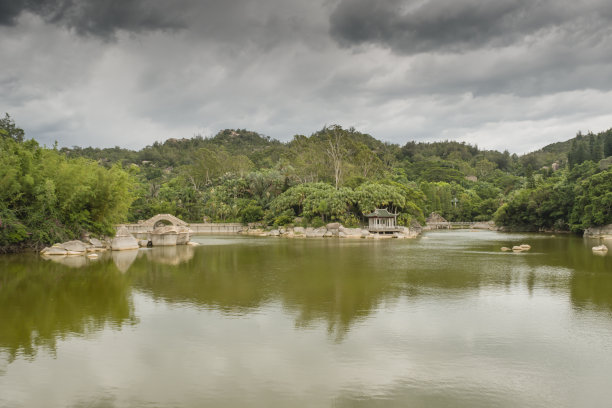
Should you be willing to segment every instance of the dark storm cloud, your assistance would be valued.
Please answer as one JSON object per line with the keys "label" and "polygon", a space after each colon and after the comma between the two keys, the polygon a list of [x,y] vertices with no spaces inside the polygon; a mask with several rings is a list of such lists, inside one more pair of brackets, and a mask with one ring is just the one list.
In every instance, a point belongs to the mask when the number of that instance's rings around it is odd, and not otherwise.
{"label": "dark storm cloud", "polygon": [[390,47],[393,51],[404,54],[413,54],[432,51],[461,52],[487,46],[496,47],[509,45],[521,41],[529,41],[530,37],[561,29],[590,36],[598,29],[607,26],[612,19],[612,3],[608,0],[586,0],[582,1],[566,0],[496,0],[492,1],[472,0],[341,0],[330,16],[330,33],[340,44],[349,46],[370,43]]}
{"label": "dark storm cloud", "polygon": [[41,16],[46,22],[64,26],[74,30],[79,34],[86,34],[104,37],[112,36],[118,29],[134,32],[147,31],[161,29],[175,29],[185,27],[180,14],[183,1],[135,0],[103,1],[95,0],[0,0],[0,25],[13,25],[22,12],[28,12]]}

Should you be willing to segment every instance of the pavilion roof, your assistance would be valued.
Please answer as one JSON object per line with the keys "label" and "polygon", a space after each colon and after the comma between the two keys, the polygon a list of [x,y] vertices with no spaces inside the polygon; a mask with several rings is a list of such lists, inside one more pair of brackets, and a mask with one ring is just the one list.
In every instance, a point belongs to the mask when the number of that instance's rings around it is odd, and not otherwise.
{"label": "pavilion roof", "polygon": [[364,215],[367,217],[390,218],[392,218],[398,215],[396,214],[391,213],[386,209],[375,209],[372,213]]}

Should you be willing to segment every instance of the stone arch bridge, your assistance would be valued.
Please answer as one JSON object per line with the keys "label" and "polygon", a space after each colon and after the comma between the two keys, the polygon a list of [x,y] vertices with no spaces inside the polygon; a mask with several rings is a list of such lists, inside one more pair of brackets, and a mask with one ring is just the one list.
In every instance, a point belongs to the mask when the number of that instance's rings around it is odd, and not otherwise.
{"label": "stone arch bridge", "polygon": [[188,223],[171,214],[157,214],[149,219],[133,224],[121,224],[116,226],[116,228],[124,227],[132,234],[138,238],[147,238],[150,233],[157,227],[164,225],[184,226],[190,229],[192,235],[218,233],[237,233],[241,232],[243,228],[242,224],[236,223]]}
{"label": "stone arch bridge", "polygon": [[153,217],[138,224],[145,225],[149,227],[155,228],[161,225],[166,225],[168,224],[176,226],[188,226],[188,224],[177,217],[173,215],[169,214],[158,214]]}

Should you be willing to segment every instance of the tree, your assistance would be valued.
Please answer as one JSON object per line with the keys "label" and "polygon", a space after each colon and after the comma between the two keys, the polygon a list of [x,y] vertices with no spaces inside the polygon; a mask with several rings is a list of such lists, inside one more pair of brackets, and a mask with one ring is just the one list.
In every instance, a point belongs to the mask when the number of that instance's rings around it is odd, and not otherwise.
{"label": "tree", "polygon": [[333,125],[324,129],[324,133],[325,137],[324,141],[325,145],[325,151],[332,165],[335,184],[335,188],[338,189],[342,178],[343,163],[346,153],[345,139],[346,139],[345,131],[338,125]]}
{"label": "tree", "polygon": [[25,134],[23,129],[17,127],[12,119],[7,112],[5,113],[5,117],[0,120],[0,136],[10,138],[20,143],[24,141]]}

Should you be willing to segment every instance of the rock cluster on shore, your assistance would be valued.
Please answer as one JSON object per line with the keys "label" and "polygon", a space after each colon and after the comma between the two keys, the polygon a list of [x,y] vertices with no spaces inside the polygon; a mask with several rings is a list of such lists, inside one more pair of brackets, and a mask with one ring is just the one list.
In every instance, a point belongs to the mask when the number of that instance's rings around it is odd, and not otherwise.
{"label": "rock cluster on shore", "polygon": [[364,238],[372,239],[395,238],[403,239],[404,238],[416,238],[421,232],[421,228],[416,228],[398,227],[399,231],[392,234],[384,234],[370,233],[367,229],[357,228],[349,228],[345,227],[339,223],[330,223],[325,226],[316,228],[312,227],[282,227],[268,231],[257,227],[250,227],[240,232],[247,235],[266,236],[293,238],[326,238],[330,237],[359,239]]}
{"label": "rock cluster on shore", "polygon": [[76,240],[69,241],[62,243],[57,243],[50,247],[47,247],[40,251],[41,255],[45,255],[49,256],[53,255],[57,256],[66,255],[85,255],[101,251],[105,251],[110,248],[110,244],[94,238],[89,238],[87,242]]}
{"label": "rock cluster on shore", "polygon": [[593,227],[586,229],[583,236],[586,238],[596,238],[608,240],[612,240],[612,224],[608,224],[608,225]]}
{"label": "rock cluster on shore", "polygon": [[44,256],[53,256],[86,255],[91,259],[96,259],[97,255],[93,254],[94,252],[110,250],[115,251],[123,251],[136,250],[143,247],[158,246],[167,246],[186,245],[195,246],[199,244],[190,241],[190,230],[182,226],[166,226],[155,229],[151,234],[152,240],[147,239],[139,240],[134,237],[123,225],[116,231],[116,236],[109,241],[104,241],[94,238],[87,238],[83,241],[75,240],[62,243],[57,243],[50,247],[45,248],[39,253]]}

